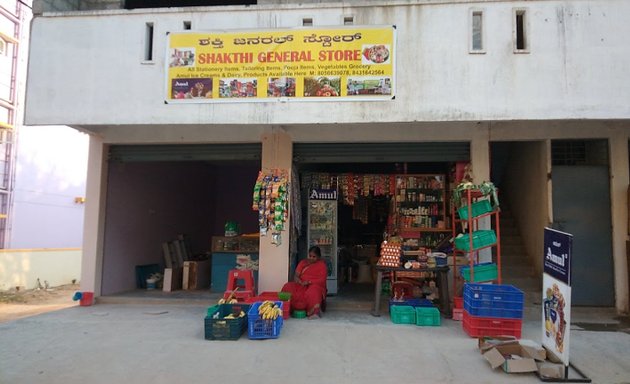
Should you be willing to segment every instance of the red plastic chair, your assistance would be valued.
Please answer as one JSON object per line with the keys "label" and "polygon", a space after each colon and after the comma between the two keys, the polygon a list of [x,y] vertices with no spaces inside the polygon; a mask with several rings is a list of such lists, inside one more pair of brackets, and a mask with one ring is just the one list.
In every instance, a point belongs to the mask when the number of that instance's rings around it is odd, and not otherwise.
{"label": "red plastic chair", "polygon": [[228,272],[226,291],[224,293],[224,299],[226,299],[233,293],[235,298],[240,301],[243,301],[252,297],[256,296],[256,291],[253,272],[252,270],[241,270],[233,269]]}

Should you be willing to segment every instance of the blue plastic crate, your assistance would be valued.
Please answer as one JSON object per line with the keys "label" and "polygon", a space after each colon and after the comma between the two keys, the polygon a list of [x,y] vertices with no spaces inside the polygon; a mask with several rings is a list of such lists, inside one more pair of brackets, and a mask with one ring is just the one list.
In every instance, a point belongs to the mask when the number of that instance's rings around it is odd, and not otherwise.
{"label": "blue plastic crate", "polygon": [[464,285],[464,308],[470,315],[480,317],[490,317],[519,319],[523,319],[524,293],[515,287],[510,285],[497,285],[468,283]]}
{"label": "blue plastic crate", "polygon": [[[248,314],[248,339],[274,339],[279,337],[281,329],[283,325],[283,317],[281,316],[274,320],[268,319],[262,319],[259,314],[258,310],[262,302],[256,302],[251,305]],[[285,303],[281,301],[274,302],[282,309]]]}
{"label": "blue plastic crate", "polygon": [[415,307],[413,308],[420,307],[433,307],[434,305],[430,300],[426,299],[415,298],[405,299],[401,301],[399,300],[394,300],[392,297],[389,301],[389,310],[391,314],[391,306],[399,306],[401,305]]}

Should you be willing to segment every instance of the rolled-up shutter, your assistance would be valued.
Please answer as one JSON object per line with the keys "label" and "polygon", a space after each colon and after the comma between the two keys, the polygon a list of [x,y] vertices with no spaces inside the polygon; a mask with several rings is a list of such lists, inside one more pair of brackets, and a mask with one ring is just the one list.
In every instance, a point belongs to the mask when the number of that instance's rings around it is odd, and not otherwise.
{"label": "rolled-up shutter", "polygon": [[111,145],[109,152],[109,159],[113,162],[145,162],[168,161],[235,161],[239,160],[260,161],[262,147],[261,143],[247,143],[243,144],[214,144],[170,145]]}
{"label": "rolled-up shutter", "polygon": [[412,143],[295,143],[293,149],[294,161],[298,163],[381,163],[402,162],[443,162],[470,161],[470,142],[414,142]]}

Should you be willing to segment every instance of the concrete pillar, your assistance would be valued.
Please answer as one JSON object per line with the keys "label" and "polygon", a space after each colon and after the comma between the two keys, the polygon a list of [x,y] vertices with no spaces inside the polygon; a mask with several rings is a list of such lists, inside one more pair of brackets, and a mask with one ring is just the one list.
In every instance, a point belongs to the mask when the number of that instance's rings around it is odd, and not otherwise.
{"label": "concrete pillar", "polygon": [[474,133],[472,138],[470,151],[471,155],[471,162],[473,173],[474,183],[479,184],[485,181],[490,181],[490,152],[489,131],[487,125],[478,125],[478,126]]}
{"label": "concrete pillar", "polygon": [[[289,252],[290,236],[289,223],[288,221],[282,234],[282,243],[279,247],[271,243],[271,233],[264,237],[260,237],[259,264],[259,281],[258,288],[260,292],[265,291],[279,291],[284,283],[286,283],[289,275]],[[292,140],[289,134],[280,128],[273,127],[262,135],[262,169],[278,169],[287,170],[290,177],[292,166]],[[298,186],[291,185],[291,188],[300,188]]]}
{"label": "concrete pillar", "polygon": [[[471,153],[471,162],[473,174],[473,181],[475,184],[479,184],[485,181],[490,181],[490,146],[488,129],[488,125],[479,125],[475,131],[472,138],[470,151]],[[479,251],[479,262],[492,262],[492,253],[490,248],[487,248]],[[488,216],[478,220],[478,229],[491,229],[491,218]]]}
{"label": "concrete pillar", "polygon": [[629,137],[627,132],[618,129],[613,132],[609,140],[610,158],[610,180],[611,202],[612,234],[612,244],[615,286],[616,308],[619,313],[628,313],[630,309],[628,265],[628,261],[626,253],[626,242],[628,238],[628,189],[630,181],[630,173],[628,161],[629,157],[628,147]]}
{"label": "concrete pillar", "polygon": [[81,279],[80,283],[82,291],[93,291],[95,296],[99,296],[101,291],[103,258],[103,245],[107,180],[107,147],[100,136],[90,135],[87,178],[86,183],[86,199],[84,215],[83,250],[81,269]]}

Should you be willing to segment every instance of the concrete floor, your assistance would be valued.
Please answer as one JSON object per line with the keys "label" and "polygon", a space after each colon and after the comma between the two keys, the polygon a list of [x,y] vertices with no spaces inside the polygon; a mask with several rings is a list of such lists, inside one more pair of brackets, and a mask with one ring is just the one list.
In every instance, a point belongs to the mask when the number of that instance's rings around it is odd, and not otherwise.
{"label": "concrete floor", "polygon": [[[279,383],[400,383],[412,382],[435,383],[535,383],[540,381],[532,374],[508,375],[498,370],[494,372],[476,350],[476,340],[470,338],[462,331],[460,322],[442,319],[442,326],[431,328],[392,324],[386,311],[381,318],[372,317],[360,302],[334,305],[322,319],[313,321],[292,319],[286,322],[279,340],[248,340],[245,334],[239,341],[205,341],[203,335],[203,320],[208,304],[200,301],[184,304],[175,300],[168,304],[148,302],[98,304],[91,307],[75,307],[15,321],[0,325],[0,383],[108,383],[175,383],[230,382],[242,384],[272,381]],[[623,331],[626,324],[615,319],[613,311],[602,309],[574,309],[574,321],[580,321],[585,328],[574,327],[571,336],[572,361],[597,383],[630,383],[630,334]],[[522,338],[540,340],[540,306],[528,305]],[[607,332],[585,330],[592,324],[606,325]]]}

